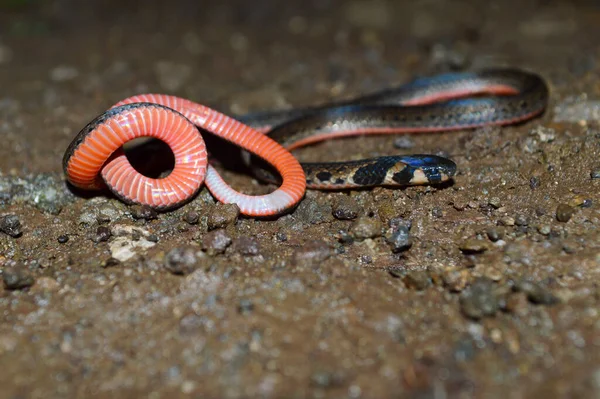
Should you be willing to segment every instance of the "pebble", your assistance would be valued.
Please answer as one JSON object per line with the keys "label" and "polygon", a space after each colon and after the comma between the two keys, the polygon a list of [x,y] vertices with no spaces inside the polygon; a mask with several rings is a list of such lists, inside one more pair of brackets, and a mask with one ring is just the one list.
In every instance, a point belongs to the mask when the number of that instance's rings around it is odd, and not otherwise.
{"label": "pebble", "polygon": [[60,244],[64,244],[64,243],[68,242],[69,238],[69,236],[67,235],[62,235],[58,236],[57,240]]}
{"label": "pebble", "polygon": [[415,145],[413,140],[406,136],[402,136],[396,139],[395,139],[393,144],[395,148],[402,149],[410,149],[414,147]]}
{"label": "pebble", "polygon": [[576,210],[572,207],[566,204],[559,204],[556,210],[556,219],[560,222],[561,222],[565,223],[569,221],[573,215],[575,211]]}
{"label": "pebble", "polygon": [[196,270],[199,266],[197,254],[197,250],[192,247],[178,247],[171,250],[166,254],[164,266],[170,273],[178,275],[186,275],[191,273]]}
{"label": "pebble", "polygon": [[530,184],[530,188],[533,190],[539,187],[540,185],[540,180],[538,177],[534,176],[533,175],[530,179],[529,184]]}
{"label": "pebble", "polygon": [[327,204],[320,204],[312,198],[306,198],[302,201],[301,201],[296,210],[295,215],[301,220],[310,224],[317,224],[326,222],[332,220],[333,211],[331,206]]}
{"label": "pebble", "polygon": [[463,253],[472,254],[482,253],[488,250],[488,245],[485,241],[478,239],[469,239],[460,244],[459,248]]}
{"label": "pebble", "polygon": [[157,219],[158,215],[154,209],[147,205],[133,205],[130,210],[131,216],[135,219],[150,220]]}
{"label": "pebble", "polygon": [[338,198],[333,207],[332,213],[335,218],[341,220],[351,220],[356,219],[360,210],[359,206],[355,199],[347,195],[343,195]]}
{"label": "pebble", "polygon": [[486,233],[488,237],[492,242],[496,242],[503,238],[504,233],[501,228],[495,227],[489,227],[486,231]]}
{"label": "pebble", "polygon": [[463,291],[466,287],[469,281],[469,273],[465,270],[450,270],[442,274],[442,279],[446,287],[453,292],[459,292]]}
{"label": "pebble", "polygon": [[536,304],[545,305],[551,305],[555,304],[559,302],[558,298],[545,288],[538,284],[530,281],[525,280],[521,280],[515,284],[515,290],[522,293],[526,294],[529,301]]}
{"label": "pebble", "polygon": [[232,242],[231,237],[223,229],[214,230],[209,232],[203,236],[201,242],[202,248],[208,255],[212,256],[224,253],[226,249]]}
{"label": "pebble", "polygon": [[313,240],[306,243],[303,247],[296,250],[293,255],[293,264],[300,267],[307,267],[316,266],[332,256],[332,249],[325,241],[319,240]]}
{"label": "pebble", "polygon": [[20,221],[17,215],[8,215],[0,217],[0,231],[14,238],[16,238],[22,235],[22,229]]}
{"label": "pebble", "polygon": [[404,251],[408,249],[412,246],[412,240],[410,234],[410,227],[407,225],[400,225],[395,228],[391,228],[388,233],[385,237],[386,241],[389,245],[394,253],[398,253]]}
{"label": "pebble", "polygon": [[515,218],[515,225],[520,226],[526,226],[530,223],[529,222],[526,216],[522,215],[517,215]]}
{"label": "pebble", "polygon": [[100,226],[96,229],[96,233],[94,237],[92,237],[92,241],[96,243],[108,241],[112,235],[112,234],[109,228],[105,226]]}
{"label": "pebble", "polygon": [[17,290],[29,287],[33,285],[35,281],[34,277],[31,275],[24,265],[19,264],[12,267],[5,268],[2,276],[5,288],[11,290]]}
{"label": "pebble", "polygon": [[420,291],[425,289],[432,284],[431,280],[428,274],[424,271],[410,271],[403,277],[403,281],[407,288],[416,290]]}
{"label": "pebble", "polygon": [[469,318],[477,320],[487,316],[492,316],[499,310],[500,302],[494,292],[494,283],[490,280],[486,278],[479,278],[474,281],[472,285],[461,294],[460,299],[460,304],[463,314]]}
{"label": "pebble", "polygon": [[444,215],[444,211],[439,207],[433,207],[431,211],[432,216],[438,218],[442,218]]}
{"label": "pebble", "polygon": [[245,256],[254,256],[259,255],[260,251],[260,246],[258,242],[254,237],[243,236],[236,239],[233,244],[233,250],[238,253]]}
{"label": "pebble", "polygon": [[545,224],[543,225],[538,226],[538,229],[537,229],[539,233],[545,236],[549,235],[551,231],[551,227],[548,225]]}
{"label": "pebble", "polygon": [[354,238],[360,240],[364,239],[375,238],[381,235],[382,225],[381,221],[377,218],[361,217],[354,222],[350,228],[350,232]]}
{"label": "pebble", "polygon": [[186,222],[191,225],[195,225],[198,224],[200,216],[197,211],[190,211],[186,212],[183,218],[185,222]]}
{"label": "pebble", "polygon": [[514,226],[515,224],[515,219],[509,216],[505,216],[507,217],[502,217],[498,222],[500,225],[505,226]]}
{"label": "pebble", "polygon": [[600,179],[600,168],[598,168],[591,171],[590,174],[591,179]]}
{"label": "pebble", "polygon": [[492,197],[488,202],[489,205],[495,209],[497,209],[501,207],[502,205],[500,198],[496,197]]}
{"label": "pebble", "polygon": [[227,204],[217,203],[209,214],[207,223],[209,231],[211,230],[225,227],[232,224],[236,223],[240,213],[239,207],[235,204]]}

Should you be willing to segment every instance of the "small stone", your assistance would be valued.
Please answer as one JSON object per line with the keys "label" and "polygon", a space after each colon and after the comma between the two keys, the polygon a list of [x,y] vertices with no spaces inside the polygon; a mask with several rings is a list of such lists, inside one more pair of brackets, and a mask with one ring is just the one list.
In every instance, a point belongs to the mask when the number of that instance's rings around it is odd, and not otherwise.
{"label": "small stone", "polygon": [[568,254],[572,254],[576,252],[577,250],[577,244],[575,241],[567,239],[562,242],[562,247],[563,251]]}
{"label": "small stone", "polygon": [[209,230],[221,228],[234,224],[237,220],[239,216],[240,212],[239,207],[235,204],[227,204],[217,203],[213,208],[209,215],[207,224]]}
{"label": "small stone", "polygon": [[252,301],[248,299],[241,299],[239,303],[238,308],[238,312],[241,314],[251,314],[254,309],[254,305]]}
{"label": "small stone", "polygon": [[559,204],[556,210],[556,219],[560,222],[561,222],[565,223],[569,221],[573,215],[576,209],[566,204]]}
{"label": "small stone", "polygon": [[517,215],[515,219],[515,225],[520,226],[527,226],[529,222],[526,216],[522,215]]}
{"label": "small stone", "polygon": [[409,228],[407,225],[402,225],[395,228],[392,228],[385,237],[386,241],[390,246],[392,250],[392,252],[397,253],[404,251],[408,249],[412,246],[412,241]]}
{"label": "small stone", "polygon": [[18,265],[11,267],[5,268],[2,275],[5,288],[9,290],[17,290],[29,287],[33,285],[35,281],[34,277],[31,275],[24,265]]}
{"label": "small stone", "polygon": [[490,206],[496,209],[500,208],[502,205],[500,198],[496,197],[492,197],[488,202]]}
{"label": "small stone", "polygon": [[191,273],[199,267],[199,264],[195,248],[191,247],[178,247],[171,250],[166,254],[164,267],[171,273],[178,275],[186,275]]}
{"label": "small stone", "polygon": [[260,252],[260,247],[258,241],[252,237],[243,236],[236,239],[233,244],[233,250],[238,253],[245,256],[257,256]]}
{"label": "small stone", "polygon": [[465,210],[466,209],[468,205],[466,201],[458,199],[454,201],[453,206],[456,210],[461,211]]}
{"label": "small stone", "polygon": [[317,266],[327,259],[331,257],[332,253],[332,248],[325,242],[321,240],[313,240],[304,244],[303,247],[296,250],[293,255],[293,262],[296,266],[305,267]]}
{"label": "small stone", "polygon": [[214,230],[205,234],[201,241],[202,249],[208,253],[206,254],[213,256],[217,254],[221,254],[225,252],[226,248],[231,244],[232,240],[230,236],[222,229],[217,229],[219,230]]}
{"label": "small stone", "polygon": [[591,171],[590,174],[591,179],[600,179],[600,168],[598,168]]}
{"label": "small stone", "polygon": [[200,216],[199,215],[196,211],[189,211],[185,213],[184,217],[184,221],[191,225],[195,225],[198,224]]}
{"label": "small stone", "polygon": [[431,211],[432,216],[438,218],[442,218],[444,215],[444,211],[439,207],[433,207]]}
{"label": "small stone", "polygon": [[501,218],[498,223],[503,226],[514,226],[515,224],[515,219],[509,216],[507,216]]}
{"label": "small stone", "polygon": [[104,242],[108,241],[112,235],[112,234],[110,230],[107,226],[99,226],[96,230],[96,234],[92,239],[95,243]]}
{"label": "small stone", "polygon": [[551,227],[548,225],[545,224],[543,225],[538,226],[538,229],[537,229],[539,233],[545,236],[549,235],[551,231]]}
{"label": "small stone", "polygon": [[410,149],[414,147],[415,145],[413,140],[412,140],[407,136],[400,136],[399,138],[395,139],[393,144],[395,148],[402,149]]}
{"label": "small stone", "polygon": [[529,301],[536,304],[545,305],[553,305],[559,302],[558,298],[545,288],[538,284],[530,281],[524,280],[520,280],[515,286],[516,291],[525,293]]}
{"label": "small stone", "polygon": [[364,239],[375,238],[381,235],[381,231],[382,227],[381,221],[377,218],[362,217],[357,219],[350,228],[350,232],[354,238],[361,240]]}
{"label": "small stone", "polygon": [[469,273],[465,270],[451,270],[446,272],[441,276],[445,286],[451,291],[454,292],[460,292],[464,290],[467,285],[469,281]]}
{"label": "small stone", "polygon": [[158,216],[157,212],[154,209],[147,205],[134,205],[130,210],[131,215],[134,219],[151,220],[156,219]]}
{"label": "small stone", "polygon": [[407,288],[412,289],[419,290],[417,291],[423,290],[431,285],[431,280],[426,272],[422,271],[411,271],[404,276],[403,281]]}
{"label": "small stone", "polygon": [[68,242],[69,238],[69,236],[67,235],[60,235],[57,239],[57,240],[60,244],[64,244],[64,243]]}
{"label": "small stone", "polygon": [[0,231],[14,238],[16,238],[22,235],[22,229],[20,221],[17,215],[8,215],[0,217]]}
{"label": "small stone", "polygon": [[282,242],[286,242],[288,239],[287,234],[283,232],[278,232],[275,234],[275,238],[279,241]]}
{"label": "small stone", "polygon": [[496,242],[503,238],[503,232],[500,228],[496,227],[491,227],[486,230],[486,233],[488,237],[492,242]]}
{"label": "small stone", "polygon": [[488,245],[485,241],[478,239],[468,239],[459,246],[459,249],[464,253],[469,254],[473,254],[482,253],[488,250]]}
{"label": "small stone", "polygon": [[493,316],[498,311],[500,306],[499,301],[494,292],[494,283],[490,280],[486,278],[477,278],[471,286],[462,293],[460,297],[460,303],[462,312],[469,318],[477,320],[487,316]]}
{"label": "small stone", "polygon": [[317,224],[326,222],[332,220],[333,209],[330,205],[326,204],[320,204],[312,198],[305,198],[298,206],[295,212],[295,214],[299,220],[311,224]]}
{"label": "small stone", "polygon": [[593,201],[590,199],[585,199],[581,205],[582,208],[588,208],[592,206],[593,205]]}
{"label": "small stone", "polygon": [[540,180],[538,177],[534,176],[532,177],[531,177],[529,182],[530,184],[530,188],[533,190],[539,187],[540,185]]}
{"label": "small stone", "polygon": [[358,215],[360,209],[355,199],[346,195],[338,197],[338,198],[333,207],[332,213],[335,218],[341,220],[351,220],[355,219]]}

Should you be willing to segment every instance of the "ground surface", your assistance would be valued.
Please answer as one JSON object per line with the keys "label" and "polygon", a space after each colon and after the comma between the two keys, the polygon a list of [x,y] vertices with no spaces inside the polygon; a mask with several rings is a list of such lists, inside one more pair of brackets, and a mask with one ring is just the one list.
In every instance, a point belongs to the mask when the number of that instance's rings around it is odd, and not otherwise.
{"label": "ground surface", "polygon": [[[600,8],[596,2],[502,1],[247,1],[211,2],[107,1],[101,6],[75,1],[0,1],[0,265],[5,289],[0,294],[0,396],[4,398],[101,397],[388,397],[438,398],[453,397],[598,397],[600,393],[600,124]],[[61,156],[73,137],[89,120],[120,99],[141,92],[165,92],[184,96],[232,113],[326,102],[399,84],[419,75],[506,65],[534,70],[546,78],[551,89],[551,103],[543,117],[520,126],[414,137],[367,137],[323,143],[297,152],[304,160],[339,159],[398,153],[443,153],[455,159],[460,171],[453,184],[440,188],[424,187],[341,193],[309,192],[296,211],[275,220],[236,219],[235,209],[216,205],[206,190],[182,209],[157,215],[106,196],[84,197],[67,190],[61,170]],[[235,187],[250,193],[263,193],[273,189],[236,170],[224,174]]]}

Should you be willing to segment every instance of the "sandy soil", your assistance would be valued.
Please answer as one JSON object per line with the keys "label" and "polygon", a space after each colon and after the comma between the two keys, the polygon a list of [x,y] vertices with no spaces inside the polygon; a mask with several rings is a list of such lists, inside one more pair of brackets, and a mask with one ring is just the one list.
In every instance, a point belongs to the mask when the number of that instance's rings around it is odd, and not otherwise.
{"label": "sandy soil", "polygon": [[[0,294],[0,398],[126,397],[279,398],[321,397],[502,398],[600,397],[600,64],[600,8],[596,1],[302,1],[128,1],[4,1],[0,1],[0,262],[4,287]],[[159,215],[103,195],[82,196],[66,187],[61,167],[62,154],[78,130],[116,101],[140,92],[164,92],[187,97],[231,113],[323,103],[403,83],[413,77],[491,66],[516,66],[542,74],[551,88],[551,104],[543,116],[520,126],[413,137],[364,137],[327,142],[296,152],[303,160],[342,159],[401,153],[442,153],[454,159],[460,169],[453,185],[329,193],[310,191],[296,210],[272,221],[241,218],[232,207],[218,205],[206,190],[185,207]],[[274,189],[237,170],[223,171],[228,181],[247,193],[263,193]]]}

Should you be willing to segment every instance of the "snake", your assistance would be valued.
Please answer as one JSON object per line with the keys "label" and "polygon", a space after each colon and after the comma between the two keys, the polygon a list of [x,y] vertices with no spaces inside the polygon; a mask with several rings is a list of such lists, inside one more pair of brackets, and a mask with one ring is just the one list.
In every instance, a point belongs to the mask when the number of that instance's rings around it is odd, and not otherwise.
{"label": "snake", "polygon": [[[232,117],[201,104],[179,97],[163,94],[141,94],[122,100],[89,122],[75,137],[64,153],[63,168],[68,182],[77,188],[95,190],[107,188],[124,202],[142,204],[161,210],[177,207],[189,201],[199,190],[203,182],[219,202],[237,204],[241,214],[251,216],[275,216],[296,206],[304,196],[306,189],[346,189],[379,186],[401,186],[444,183],[454,178],[457,167],[452,160],[437,155],[423,154],[387,156],[352,161],[301,163],[291,154],[291,150],[328,139],[367,134],[427,133],[470,129],[491,125],[508,125],[524,122],[543,113],[548,103],[548,88],[543,78],[534,73],[512,68],[499,68],[470,72],[457,72],[416,79],[404,85],[349,100],[309,107],[261,112]],[[280,186],[270,194],[252,196],[238,192],[228,185],[208,160],[208,155],[201,131],[209,132],[234,144],[273,167],[280,178],[261,167],[254,167],[255,173],[264,180],[280,182]],[[153,137],[166,143],[173,153],[175,161],[173,169],[167,177],[151,178],[138,173],[129,162],[122,148],[123,144],[140,137]]]}

